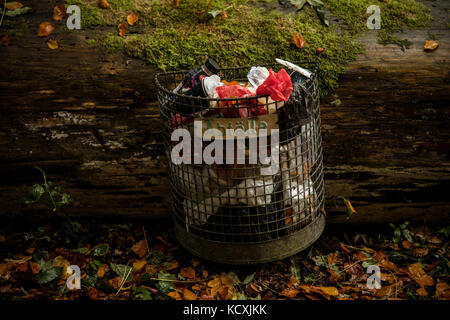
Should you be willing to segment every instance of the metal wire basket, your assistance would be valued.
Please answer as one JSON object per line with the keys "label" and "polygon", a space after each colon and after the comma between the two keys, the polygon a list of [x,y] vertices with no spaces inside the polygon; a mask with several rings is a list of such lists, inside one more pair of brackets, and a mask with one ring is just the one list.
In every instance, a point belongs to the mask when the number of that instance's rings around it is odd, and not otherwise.
{"label": "metal wire basket", "polygon": [[[297,62],[296,64],[312,71],[312,75],[308,80],[296,72],[290,74],[294,89],[288,101],[276,102],[265,96],[229,99],[214,99],[188,96],[172,92],[188,71],[162,72],[155,76],[163,128],[164,146],[168,161],[174,223],[177,237],[182,246],[195,255],[211,261],[233,264],[244,264],[261,263],[285,258],[310,246],[322,233],[325,223],[323,212],[324,192],[319,100],[317,78],[318,64],[309,62]],[[242,139],[245,151],[239,154],[233,147],[235,160],[232,164],[202,163],[195,164],[195,157],[210,145],[205,142],[200,150],[195,151],[194,140],[185,144],[186,148],[194,151],[190,154],[183,149],[183,156],[187,163],[176,164],[170,159],[176,144],[171,138],[175,129],[184,129],[195,137],[195,121],[224,132],[241,121],[243,129],[264,125],[278,130],[278,144],[272,133],[266,134],[267,146],[257,144],[259,152],[264,151],[279,163],[278,168],[261,176],[261,169],[269,167],[267,163],[252,163],[248,149],[251,138]],[[219,75],[223,80],[230,81],[246,82],[249,67],[220,69]],[[242,108],[249,117],[244,119],[237,116]],[[265,65],[277,71],[280,65]],[[224,138],[223,145],[229,140]]]}

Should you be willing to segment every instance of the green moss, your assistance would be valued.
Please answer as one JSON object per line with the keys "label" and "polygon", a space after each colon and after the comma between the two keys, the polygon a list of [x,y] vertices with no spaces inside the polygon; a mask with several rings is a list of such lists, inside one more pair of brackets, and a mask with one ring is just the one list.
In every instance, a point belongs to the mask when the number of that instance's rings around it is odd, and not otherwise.
{"label": "green moss", "polygon": [[403,50],[401,51],[405,51],[405,49],[409,49],[410,47],[413,43],[407,39],[400,39],[399,37],[392,35],[387,32],[380,31],[378,34],[378,39],[379,43],[384,45],[393,44],[398,46]]}
{"label": "green moss", "polygon": [[[366,30],[367,7],[373,4],[373,0],[325,0],[326,8],[347,25],[342,29],[342,24],[326,27],[322,24],[313,10],[307,5],[298,13],[292,12],[287,14],[283,11],[272,9],[279,7],[276,0],[213,0],[209,10],[221,10],[226,8],[228,18],[224,20],[219,16],[214,19],[206,13],[202,15],[195,14],[205,9],[209,0],[181,0],[179,8],[174,8],[169,0],[109,0],[111,10],[96,10],[95,22],[100,15],[104,24],[115,26],[108,35],[98,39],[96,44],[109,50],[123,50],[129,55],[141,59],[164,70],[186,68],[201,64],[208,57],[214,57],[223,66],[249,65],[266,62],[272,62],[277,57],[293,61],[303,60],[320,62],[320,75],[321,93],[325,94],[336,87],[338,77],[344,70],[344,66],[361,51],[361,44],[356,41],[356,37]],[[375,2],[381,7],[382,29],[379,40],[388,43],[395,43],[403,46],[408,44],[403,40],[388,35],[392,32],[401,31],[407,28],[424,26],[431,21],[428,9],[412,0],[390,0],[386,2]],[[139,20],[137,26],[131,27],[128,35],[122,38],[117,35],[117,23],[125,21],[128,11],[139,12]],[[288,42],[294,32],[302,34],[308,44],[301,50]],[[87,0],[82,7],[93,9],[97,1]],[[321,55],[315,51],[319,46],[325,49]],[[69,2],[80,2],[80,0],[69,0]]]}
{"label": "green moss", "polygon": [[[8,34],[15,37],[20,37],[25,35],[30,32],[29,29],[30,29],[29,25],[27,21],[24,17],[16,17],[12,18],[8,17],[5,17],[3,21],[2,27],[6,32]],[[37,33],[37,28],[36,31]]]}
{"label": "green moss", "polygon": [[66,5],[77,5],[80,7],[81,15],[81,28],[89,28],[95,26],[102,26],[106,24],[100,14],[100,10],[96,2],[85,1],[81,0],[66,0]]}

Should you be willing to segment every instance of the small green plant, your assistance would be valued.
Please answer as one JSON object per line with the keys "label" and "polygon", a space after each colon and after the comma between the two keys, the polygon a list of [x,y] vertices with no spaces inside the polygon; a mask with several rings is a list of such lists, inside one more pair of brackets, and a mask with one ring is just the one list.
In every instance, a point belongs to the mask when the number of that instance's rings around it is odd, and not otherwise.
{"label": "small green plant", "polygon": [[409,222],[404,222],[404,223],[397,227],[392,223],[388,224],[394,229],[393,243],[399,243],[401,242],[403,238],[410,242],[414,242],[414,240],[409,230]]}

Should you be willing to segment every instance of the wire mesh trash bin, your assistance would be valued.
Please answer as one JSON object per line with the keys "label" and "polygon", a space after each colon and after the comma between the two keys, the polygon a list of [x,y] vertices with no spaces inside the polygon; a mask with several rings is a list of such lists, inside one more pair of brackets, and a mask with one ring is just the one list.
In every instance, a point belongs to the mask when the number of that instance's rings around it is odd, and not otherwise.
{"label": "wire mesh trash bin", "polygon": [[[274,101],[266,96],[254,96],[239,98],[210,98],[189,96],[173,91],[188,71],[162,72],[155,76],[163,128],[164,148],[168,161],[174,223],[176,235],[182,246],[195,255],[211,261],[232,264],[248,264],[268,262],[285,258],[310,246],[321,234],[325,226],[324,207],[324,191],[318,84],[317,80],[318,64],[309,62],[296,64],[313,72],[309,79],[294,71],[290,73],[293,90],[288,101]],[[228,82],[246,82],[248,67],[220,69],[218,76]],[[265,161],[255,161],[255,155],[265,155]],[[265,65],[278,71],[281,65]],[[205,154],[209,154],[215,161],[206,160]],[[253,133],[241,136],[236,132]],[[234,130],[235,135],[226,135]]]}

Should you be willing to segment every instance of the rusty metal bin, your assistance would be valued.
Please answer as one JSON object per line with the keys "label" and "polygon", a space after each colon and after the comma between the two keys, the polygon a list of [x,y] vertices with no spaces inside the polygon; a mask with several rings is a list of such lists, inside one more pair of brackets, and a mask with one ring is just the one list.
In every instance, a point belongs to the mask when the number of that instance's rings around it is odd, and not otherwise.
{"label": "rusty metal bin", "polygon": [[[247,264],[262,263],[282,259],[307,248],[320,236],[325,226],[324,208],[324,192],[319,99],[317,78],[318,64],[309,62],[296,64],[312,71],[312,76],[308,79],[295,72],[290,73],[294,91],[287,102],[276,102],[265,96],[229,99],[214,99],[189,96],[172,92],[188,71],[162,72],[155,76],[163,128],[164,146],[168,161],[173,213],[176,235],[181,245],[196,256],[216,262],[232,264]],[[233,153],[236,161],[230,164],[202,163],[195,164],[195,157],[202,153],[213,142],[204,142],[200,150],[195,150],[194,142],[196,137],[201,137],[209,127],[226,133],[226,128],[245,131],[253,128],[258,135],[241,139],[245,152],[238,154],[238,137],[228,138],[224,135],[222,142],[223,154],[230,150],[225,148],[228,141],[234,140]],[[191,141],[184,141],[183,157],[185,163],[174,163],[170,157],[181,140],[172,141],[175,129],[181,129],[190,134]],[[223,80],[245,82],[249,67],[220,69],[219,75]],[[249,160],[251,156],[250,141],[254,141],[258,148],[257,152],[266,152],[273,163],[255,163]],[[224,118],[220,111],[230,107],[236,109],[247,108],[248,118]],[[220,154],[220,147],[215,146],[213,155]],[[260,111],[257,115],[251,116],[255,106]],[[277,71],[280,65],[265,65]],[[273,164],[278,161],[278,168]]]}

